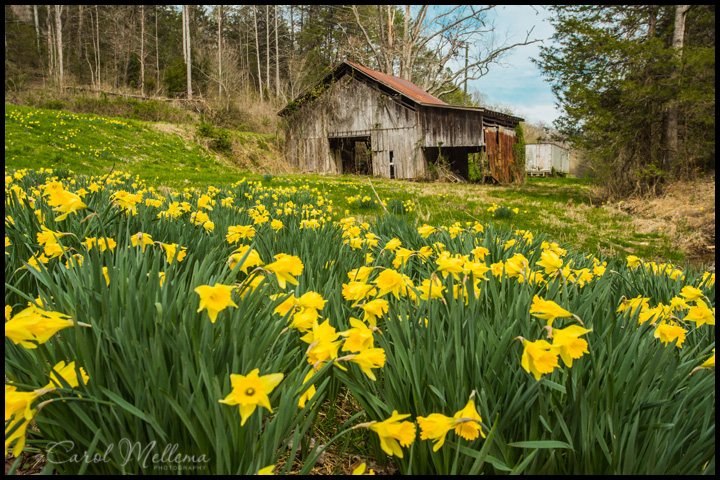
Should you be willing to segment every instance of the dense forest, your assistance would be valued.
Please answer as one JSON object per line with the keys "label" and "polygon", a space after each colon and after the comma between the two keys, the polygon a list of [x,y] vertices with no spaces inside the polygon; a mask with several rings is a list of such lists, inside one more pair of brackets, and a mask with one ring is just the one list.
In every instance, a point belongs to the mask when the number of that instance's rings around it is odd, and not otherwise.
{"label": "dense forest", "polygon": [[425,90],[450,102],[462,102],[464,81],[479,78],[512,47],[534,42],[529,31],[524,40],[513,43],[501,43],[495,37],[488,15],[492,8],[449,7],[436,11],[429,7],[313,5],[199,6],[124,5],[28,6],[5,6],[5,76],[6,90],[34,81],[57,85],[85,85],[100,89],[131,89],[143,95],[202,97],[223,103],[229,108],[233,99],[250,96],[279,104],[288,102],[319,79],[337,62],[348,59],[413,82]]}
{"label": "dense forest", "polygon": [[[5,7],[5,93],[31,90],[60,91],[67,87],[167,98],[200,99],[221,113],[229,126],[241,124],[244,112],[261,105],[268,123],[277,121],[274,113],[311,86],[341,60],[350,60],[410,81],[450,104],[486,106],[487,97],[466,90],[468,81],[482,77],[513,48],[541,41],[528,30],[512,41],[498,34],[492,20],[497,14],[492,6],[483,6],[221,5],[208,6],[116,5],[14,5]],[[554,124],[562,139],[585,152],[594,171],[612,194],[657,192],[667,180],[692,177],[714,168],[714,107],[715,35],[714,6],[639,6],[549,7],[556,34],[545,42],[536,63],[552,86],[564,115]]]}

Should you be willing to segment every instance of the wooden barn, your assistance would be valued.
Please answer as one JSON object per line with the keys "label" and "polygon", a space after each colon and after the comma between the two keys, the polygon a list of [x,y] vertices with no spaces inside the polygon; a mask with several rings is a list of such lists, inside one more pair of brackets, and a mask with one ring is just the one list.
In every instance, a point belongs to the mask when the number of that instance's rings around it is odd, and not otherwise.
{"label": "wooden barn", "polygon": [[434,97],[408,81],[379,72],[349,61],[343,61],[322,80],[279,112],[284,121],[286,137],[286,153],[288,162],[304,171],[328,174],[357,173],[387,178],[412,179],[425,176],[428,165],[437,161],[439,154],[448,161],[452,170],[468,178],[468,153],[486,152],[490,173],[498,182],[510,182],[525,173],[517,170],[513,154],[516,127],[523,119],[482,108],[452,106]]}

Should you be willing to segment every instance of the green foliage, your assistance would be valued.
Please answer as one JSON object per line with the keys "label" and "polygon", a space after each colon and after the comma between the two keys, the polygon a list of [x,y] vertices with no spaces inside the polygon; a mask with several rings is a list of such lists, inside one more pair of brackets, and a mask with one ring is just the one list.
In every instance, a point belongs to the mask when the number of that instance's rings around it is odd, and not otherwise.
{"label": "green foliage", "polygon": [[[585,151],[609,196],[655,191],[663,175],[647,175],[647,166],[653,165],[673,176],[692,176],[698,166],[714,168],[714,64],[714,7],[692,6],[686,17],[684,48],[677,53],[672,47],[675,15],[675,5],[647,6],[552,6],[555,46],[543,47],[538,65],[553,84],[553,90],[565,113],[554,124],[577,147]],[[678,131],[679,140],[678,151],[671,157],[667,147],[668,112],[671,105],[677,105],[679,114]],[[678,159],[674,164],[669,158]]]}
{"label": "green foliage", "polygon": [[231,139],[231,135],[229,131],[225,129],[215,127],[210,124],[202,122],[197,125],[197,135],[200,137],[210,138],[210,148],[216,151],[227,152],[231,151],[232,147]]}
{"label": "green foliage", "polygon": [[515,128],[515,143],[513,146],[513,157],[515,161],[520,172],[524,174],[525,169],[526,157],[526,144],[524,136],[524,131],[521,124],[518,124]]}
{"label": "green foliage", "polygon": [[179,96],[183,94],[187,95],[187,73],[185,61],[181,58],[174,58],[164,70],[163,81],[164,86],[169,96]]}
{"label": "green foliage", "polygon": [[492,212],[493,217],[496,219],[506,219],[510,218],[516,214],[509,208],[505,206],[501,206],[496,209]]}

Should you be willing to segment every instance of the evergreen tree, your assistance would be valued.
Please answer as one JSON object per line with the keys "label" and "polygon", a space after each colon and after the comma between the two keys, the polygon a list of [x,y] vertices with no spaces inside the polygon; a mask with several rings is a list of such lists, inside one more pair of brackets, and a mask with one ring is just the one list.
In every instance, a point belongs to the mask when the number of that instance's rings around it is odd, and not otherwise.
{"label": "evergreen tree", "polygon": [[[557,128],[577,147],[584,150],[610,196],[657,191],[665,179],[695,175],[699,168],[714,166],[714,6],[695,6],[687,12],[684,45],[680,51],[672,46],[676,23],[676,6],[633,5],[629,6],[554,6],[555,46],[543,47],[537,64],[550,81],[563,113],[556,123]],[[668,113],[677,108],[677,147],[669,147]],[[667,162],[670,149],[677,161]]]}

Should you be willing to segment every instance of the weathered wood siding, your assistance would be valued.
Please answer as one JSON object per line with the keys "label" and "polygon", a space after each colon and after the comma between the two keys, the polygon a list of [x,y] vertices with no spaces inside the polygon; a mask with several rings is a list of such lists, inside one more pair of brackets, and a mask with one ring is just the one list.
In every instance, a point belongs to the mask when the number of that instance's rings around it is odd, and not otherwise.
{"label": "weathered wood siding", "polygon": [[423,107],[420,115],[424,147],[437,147],[440,141],[443,147],[471,147],[484,145],[483,130],[483,117],[482,112],[449,108]]}
{"label": "weathered wood siding", "polygon": [[370,137],[373,154],[373,172],[375,176],[390,178],[390,152],[392,152],[396,178],[414,178],[425,173],[425,164],[420,149],[418,121],[418,112],[401,104],[371,85],[345,74],[330,86],[328,90],[287,118],[286,148],[289,163],[307,172],[338,174],[343,172],[339,154],[330,147],[329,138],[356,137]]}

